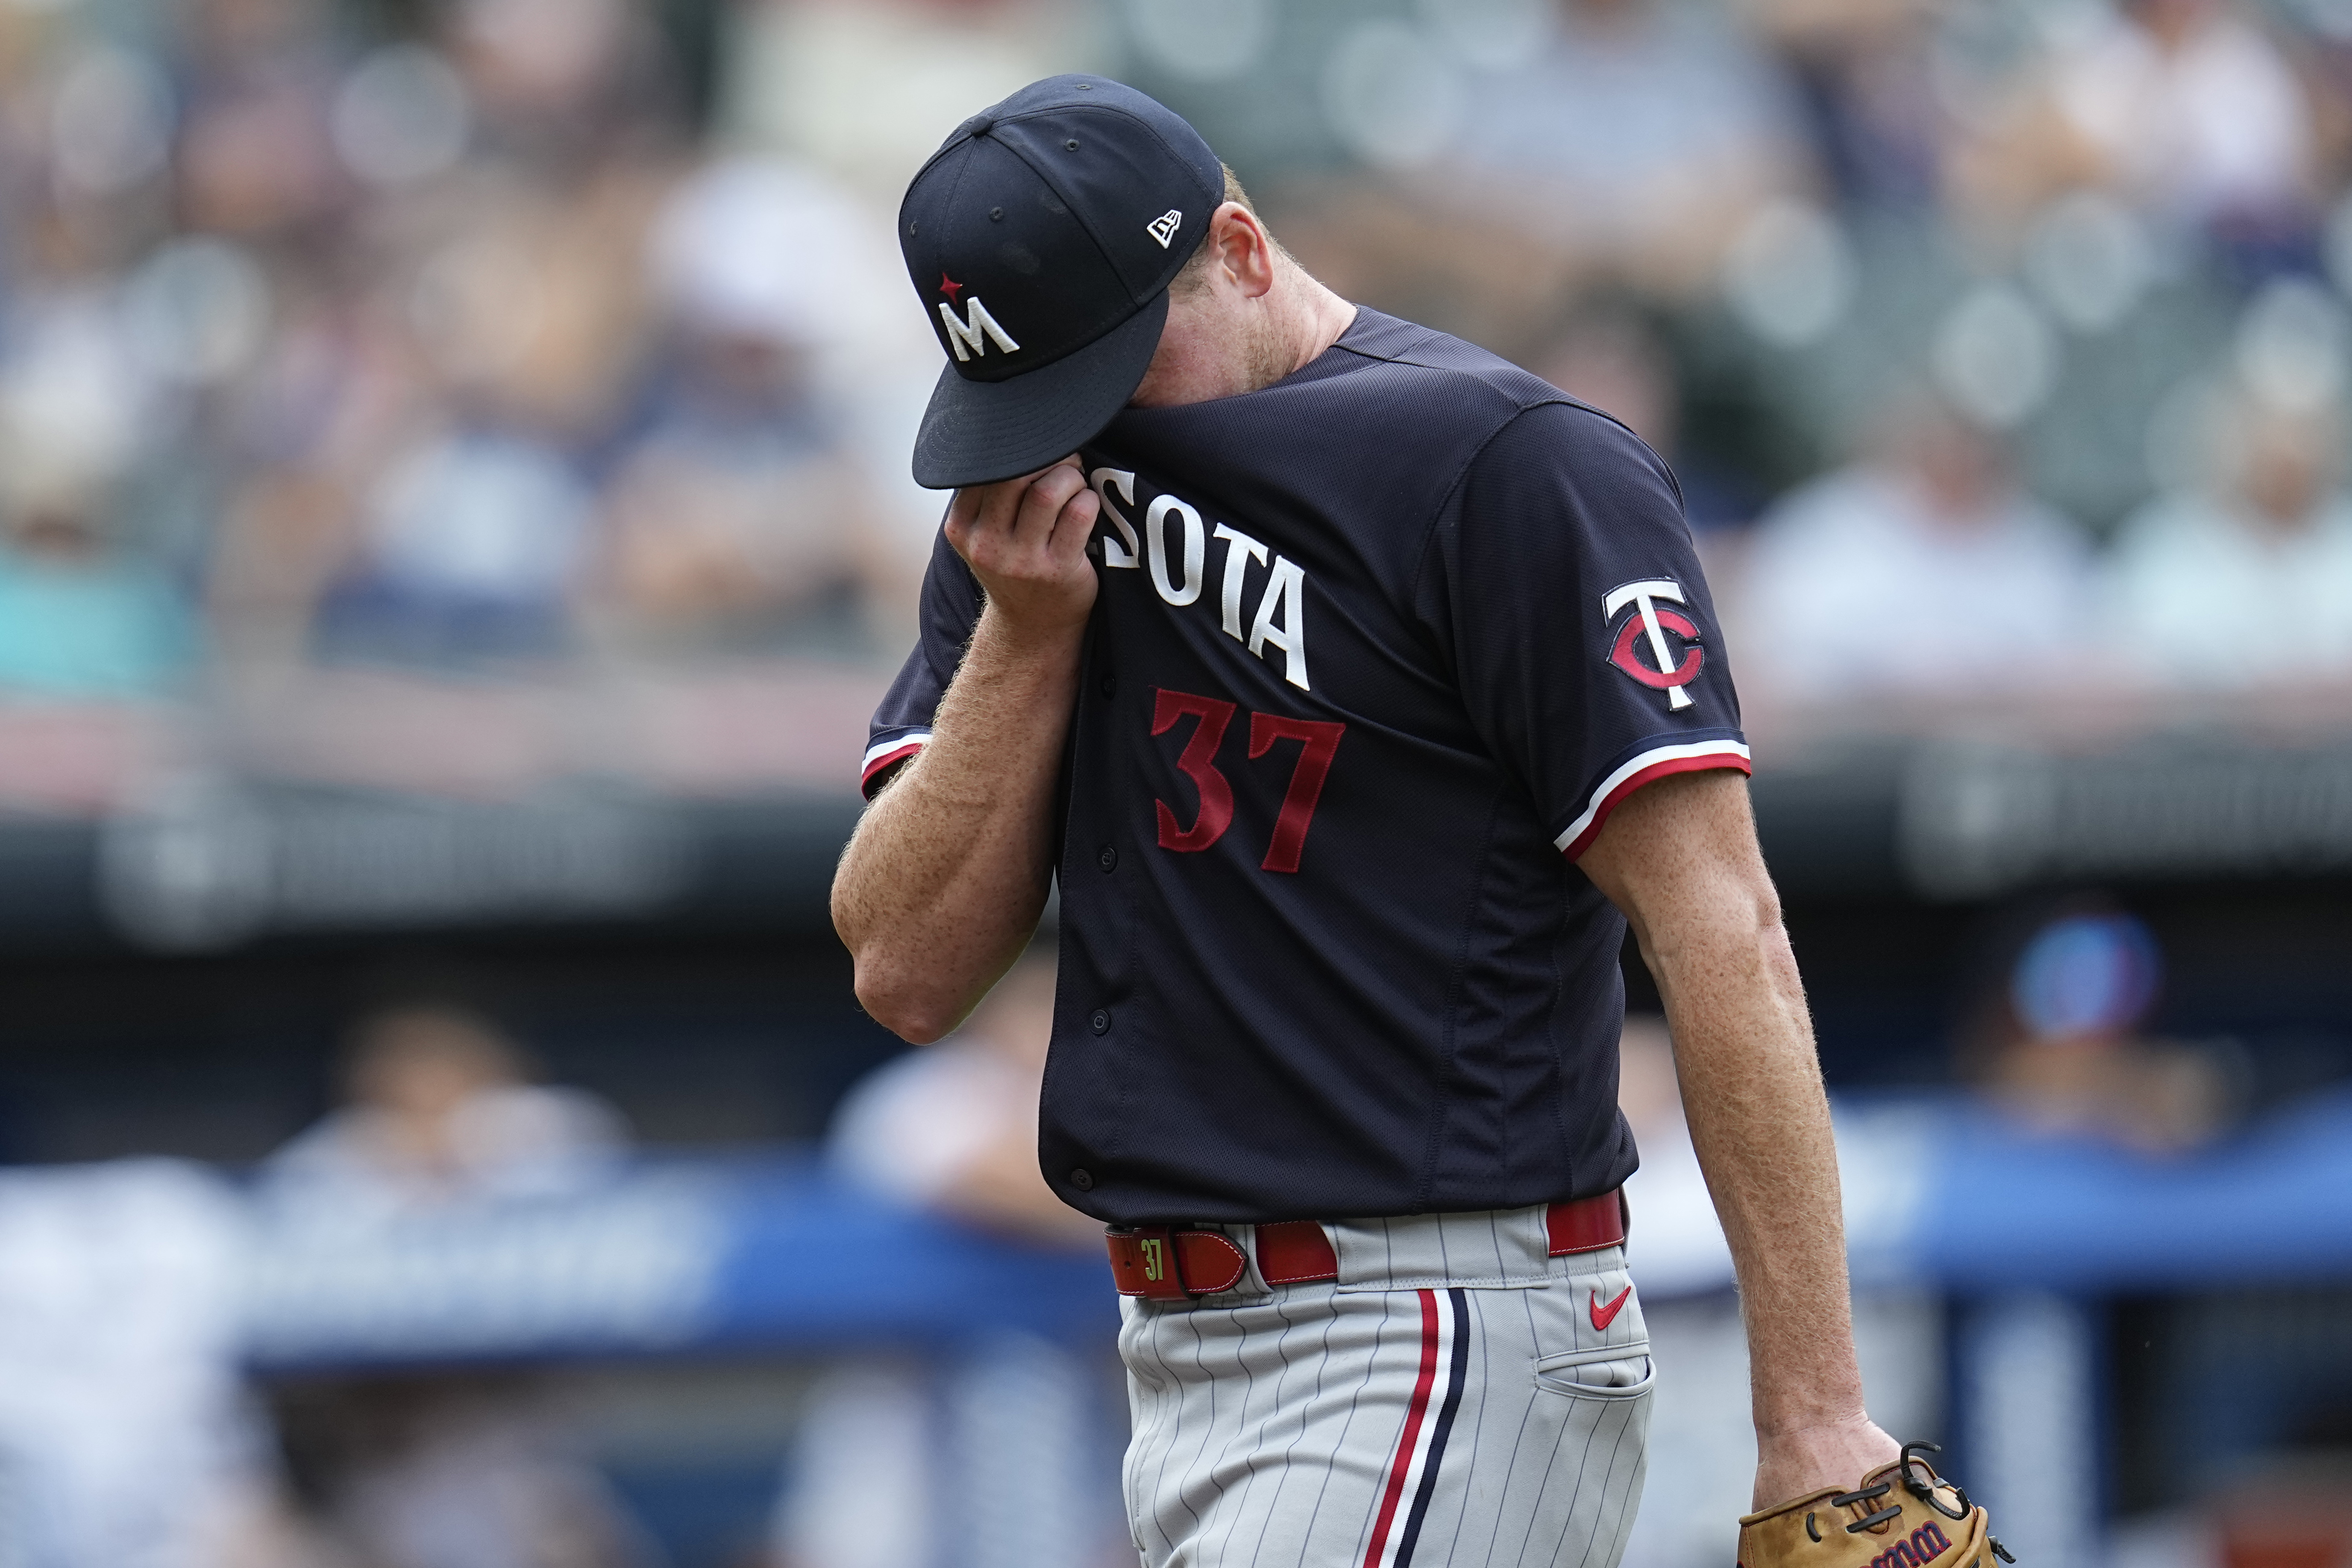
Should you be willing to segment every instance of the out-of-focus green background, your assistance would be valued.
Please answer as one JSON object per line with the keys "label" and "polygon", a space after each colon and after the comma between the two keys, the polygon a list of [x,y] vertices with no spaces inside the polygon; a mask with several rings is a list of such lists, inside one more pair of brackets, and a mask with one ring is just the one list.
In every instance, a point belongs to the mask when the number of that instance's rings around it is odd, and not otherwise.
{"label": "out-of-focus green background", "polygon": [[[1888,1424],[1943,1442],[2029,1568],[2347,1568],[2352,1556],[2352,505],[2344,462],[2352,336],[2352,5],[2308,0],[0,0],[0,1568],[1083,1568],[1133,1560],[1115,1487],[1123,1422],[1101,1261],[1025,1168],[1048,973],[1023,972],[955,1043],[916,1058],[858,1013],[824,905],[873,704],[904,651],[940,504],[908,479],[910,433],[940,360],[889,238],[905,180],[958,121],[1042,74],[1114,73],[1192,118],[1298,259],[1347,296],[1470,338],[1626,419],[1679,473],[1741,683],[1760,827],[1806,972],[1843,1139],[1864,1363]],[[1628,1568],[1721,1568],[1750,1464],[1736,1311],[1637,958],[1623,1100],[1644,1144],[1633,1254],[1663,1365],[1648,1500]]]}

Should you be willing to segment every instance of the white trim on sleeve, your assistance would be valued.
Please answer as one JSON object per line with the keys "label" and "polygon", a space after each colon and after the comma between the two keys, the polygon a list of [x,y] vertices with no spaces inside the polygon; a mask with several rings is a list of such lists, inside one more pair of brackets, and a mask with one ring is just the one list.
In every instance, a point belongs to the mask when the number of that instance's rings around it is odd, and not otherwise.
{"label": "white trim on sleeve", "polygon": [[1723,739],[1657,747],[1635,755],[1608,775],[1593,791],[1583,812],[1555,840],[1556,847],[1565,853],[1571,852],[1625,793],[1639,782],[1640,776],[1665,766],[1711,757],[1736,758],[1742,765],[1750,761],[1750,748],[1739,741]]}
{"label": "white trim on sleeve", "polygon": [[878,761],[903,749],[926,743],[931,739],[931,731],[927,729],[909,731],[889,740],[875,743],[864,754],[861,763],[861,773],[870,770]]}

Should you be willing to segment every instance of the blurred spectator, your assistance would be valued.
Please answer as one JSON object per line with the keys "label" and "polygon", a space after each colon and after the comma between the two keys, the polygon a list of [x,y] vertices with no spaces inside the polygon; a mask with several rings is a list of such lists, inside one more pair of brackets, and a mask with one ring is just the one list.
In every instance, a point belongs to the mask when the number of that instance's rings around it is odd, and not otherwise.
{"label": "blurred spectator", "polygon": [[268,1471],[236,1375],[242,1275],[247,1240],[235,1192],[216,1175],[174,1161],[148,1159],[0,1171],[0,1563],[34,1568],[329,1568],[284,1551],[283,1532],[272,1529]]}
{"label": "blurred spectator", "polygon": [[712,164],[675,192],[654,231],[653,269],[671,318],[671,350],[606,492],[604,531],[590,601],[606,632],[637,647],[860,647],[877,611],[912,603],[916,587],[881,523],[864,477],[846,451],[835,414],[820,404],[816,360],[843,336],[843,309],[869,286],[846,275],[864,214],[822,181],[788,164],[740,160]]}
{"label": "blurred spectator", "polygon": [[2109,565],[2118,629],[2134,658],[2159,679],[2193,687],[2237,687],[2352,675],[2352,500],[2342,489],[2343,410],[2332,401],[2314,409],[2292,410],[2252,394],[2217,404],[2205,430],[2207,482],[2199,489],[2159,498],[2126,522]]}
{"label": "blurred spectator", "polygon": [[1031,81],[1057,72],[1108,68],[1098,57],[1102,6],[1085,0],[785,0],[737,10],[722,120],[735,142],[780,148],[844,180],[892,212],[915,172],[973,107],[998,100]]}
{"label": "blurred spectator", "polygon": [[298,1494],[314,1515],[309,1568],[656,1568],[659,1552],[628,1518],[599,1475],[572,1450],[562,1409],[528,1374],[487,1373],[410,1375],[285,1386],[277,1391],[274,1408]]}
{"label": "blurred spectator", "polygon": [[[472,0],[436,14],[437,41],[394,43],[321,79],[308,156],[334,159],[339,223],[278,254],[280,319],[229,426],[247,459],[215,553],[213,601],[232,625],[229,651],[282,656],[306,646],[329,657],[434,664],[558,655],[571,647],[571,608],[593,542],[596,500],[585,455],[610,429],[644,348],[643,237],[681,130],[667,58],[646,12],[623,1]],[[294,0],[211,0],[225,11],[290,8]]]}
{"label": "blurred spectator", "polygon": [[2315,193],[2313,114],[2297,75],[2256,23],[2231,0],[2130,0],[2118,14],[2061,58],[2056,83],[2058,101],[2072,124],[2088,140],[2110,182],[2181,225],[2260,238],[2309,225]]}
{"label": "blurred spectator", "polygon": [[1819,701],[1902,690],[1968,691],[1989,684],[2013,689],[2050,683],[2076,670],[2068,658],[2090,645],[2084,627],[2091,614],[2088,547],[2074,525],[2021,489],[1995,439],[1933,401],[1914,395],[1888,419],[1873,455],[1784,497],[1760,521],[1738,602],[1744,668],[1776,693]]}
{"label": "blurred spectator", "polygon": [[291,305],[234,403],[223,441],[241,462],[217,521],[206,585],[216,656],[236,662],[290,662],[307,654],[317,605],[353,550],[355,494],[425,412],[428,388],[412,347],[373,304],[312,290]]}
{"label": "blurred spectator", "polygon": [[951,1039],[903,1056],[873,1075],[843,1104],[830,1142],[831,1158],[846,1177],[904,1202],[937,1209],[976,1225],[1052,1245],[1099,1246],[1102,1224],[1070,1208],[1047,1186],[1038,1168],[1037,1123],[1039,1095],[1052,1035],[1055,967],[1049,955],[1017,963]]}
{"label": "blurred spectator", "polygon": [[2061,914],[2037,929],[2018,954],[1998,995],[1989,1000],[1977,1073],[1997,1107],[2034,1132],[2102,1138],[2150,1152],[2175,1152],[2206,1141],[2222,1127],[2231,1110],[2228,1081],[2212,1052],[2181,1042],[2150,1039],[2138,1032],[2154,1005],[2161,982],[2161,956],[2154,936],[2141,921],[2116,910],[2090,908]]}
{"label": "blurred spectator", "polygon": [[346,1104],[270,1157],[265,1180],[272,1194],[347,1227],[449,1204],[555,1196],[593,1185],[611,1174],[626,1145],[626,1131],[616,1112],[584,1090],[527,1083],[519,1049],[485,1018],[461,1008],[423,1005],[379,1013],[359,1025],[345,1075]]}
{"label": "blurred spectator", "polygon": [[1684,497],[1685,516],[1693,531],[1704,533],[1748,521],[1748,504],[1703,467],[1680,453],[1681,391],[1672,356],[1645,321],[1631,312],[1593,310],[1583,313],[1529,362],[1529,368],[1556,387],[1622,421],[1672,466]]}
{"label": "blurred spectator", "polygon": [[390,408],[353,410],[378,428],[345,447],[331,426],[317,454],[347,498],[342,562],[318,608],[313,641],[327,655],[429,662],[560,655],[571,647],[571,608],[593,543],[595,497],[581,456],[615,420],[642,351],[646,311],[640,248],[662,184],[656,174],[617,156],[553,190],[490,173],[454,179],[402,210],[384,259],[389,309],[404,331],[384,386],[362,365],[348,395],[394,399]]}
{"label": "blurred spectator", "polygon": [[[648,1550],[594,1471],[570,1450],[562,1416],[536,1380],[520,1374],[393,1377],[280,1389],[276,1410],[290,1470],[320,1531],[361,1562],[390,1568],[627,1568],[650,1562]],[[263,1172],[264,1194],[294,1221],[337,1228],[428,1221],[471,1205],[547,1198],[588,1189],[614,1173],[626,1140],[612,1109],[581,1090],[526,1084],[520,1052],[482,1016],[447,1006],[414,1006],[378,1014],[360,1025],[346,1076],[349,1102],[272,1157]]]}
{"label": "blurred spectator", "polygon": [[180,87],[184,96],[175,158],[177,194],[191,227],[205,232],[288,237],[296,227],[327,217],[343,191],[328,128],[333,78],[324,9],[300,0],[200,0],[180,10],[184,51]]}
{"label": "blurred spectator", "polygon": [[1912,206],[1935,197],[1948,124],[1937,69],[1937,9],[1922,0],[1749,0],[1748,7],[1760,30],[1775,44],[1793,79],[1830,181],[1843,199],[1862,204]]}
{"label": "blurred spectator", "polygon": [[[1075,1348],[1010,1333],[942,1350],[929,1365],[910,1359],[862,1359],[840,1364],[818,1384],[797,1441],[776,1520],[777,1556],[792,1568],[1090,1568],[1129,1551],[1118,1501],[1116,1458],[1124,1432],[1118,1369],[1109,1343]],[[889,1196],[1036,1244],[1099,1250],[1102,1226],[1066,1206],[1042,1179],[1036,1146],[1038,1098],[1052,1030],[1055,963],[1035,955],[1015,966],[965,1026],[947,1041],[909,1054],[872,1075],[841,1108],[830,1146],[843,1174]]]}
{"label": "blurred spectator", "polygon": [[359,560],[320,605],[315,642],[325,654],[434,662],[560,653],[567,646],[568,602],[586,542],[593,497],[561,454],[525,436],[493,428],[450,430],[426,439],[381,475],[364,501]]}
{"label": "blurred spectator", "polygon": [[649,148],[675,139],[683,128],[683,97],[675,62],[656,23],[656,8],[628,0],[459,0],[441,11],[443,31],[492,153],[523,161],[545,174],[592,163],[620,150]]}
{"label": "blurred spectator", "polygon": [[109,480],[66,458],[19,440],[0,455],[0,689],[60,698],[116,698],[152,695],[167,689],[182,672],[194,648],[183,597],[160,569],[134,558],[109,535]]}
{"label": "blurred spectator", "polygon": [[2105,185],[2179,231],[2213,236],[2259,271],[2290,260],[2307,264],[2319,191],[2316,121],[2305,82],[2249,7],[2228,0],[2127,0],[2115,7],[2089,7],[2037,29],[2040,49],[2022,51],[2009,79],[1979,89],[1969,142],[1955,163],[1956,189],[1979,211],[2017,221],[2070,187]]}
{"label": "blurred spectator", "polygon": [[1422,29],[1366,22],[1342,43],[1327,70],[1323,106],[1334,134],[1372,171],[1363,178],[1320,179],[1284,194],[1280,229],[1304,262],[1337,291],[1522,358],[1586,289],[1609,287],[1670,306],[1685,306],[1712,288],[1727,247],[1775,198],[1807,183],[1811,163],[1795,103],[1775,61],[1743,31],[1732,7],[1670,0],[1549,0],[1521,7],[1426,7]]}
{"label": "blurred spectator", "polygon": [[1654,0],[1558,0],[1549,26],[1534,47],[1510,64],[1473,70],[1462,130],[1445,163],[1445,180],[1496,223],[1528,233],[1573,259],[1576,270],[1596,269],[1644,290],[1687,291],[1710,282],[1721,251],[1764,201],[1803,182],[1809,159],[1790,86],[1773,61],[1739,30],[1731,8]]}
{"label": "blurred spectator", "polygon": [[465,423],[495,426],[557,446],[578,446],[599,438],[617,414],[646,350],[649,314],[644,256],[646,236],[671,181],[668,165],[622,153],[557,181],[492,165],[459,174],[385,213],[382,306],[413,340],[437,404]]}

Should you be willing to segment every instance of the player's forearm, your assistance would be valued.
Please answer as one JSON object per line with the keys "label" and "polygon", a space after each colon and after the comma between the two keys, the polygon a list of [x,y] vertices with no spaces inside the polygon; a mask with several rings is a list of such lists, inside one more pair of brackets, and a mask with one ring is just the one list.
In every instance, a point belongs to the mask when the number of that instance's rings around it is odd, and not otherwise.
{"label": "player's forearm", "polygon": [[953,1027],[1013,962],[1036,926],[1047,894],[1053,865],[1053,795],[1074,700],[1082,626],[1042,635],[1017,631],[993,613],[983,613],[958,675],[942,700],[929,743],[868,809],[843,858],[833,889],[834,923],[855,957],[857,995],[871,1016],[912,1042],[928,1043]]}
{"label": "player's forearm", "polygon": [[1683,931],[1648,952],[1675,1036],[1677,1069],[1692,1138],[1734,1256],[1749,1342],[1754,1415],[1759,1436],[1769,1437],[1865,1421],[1863,1390],[1853,1350],[1839,1181],[1829,1115],[1794,960],[1767,889],[1696,930]]}
{"label": "player's forearm", "polygon": [[1667,1008],[1688,1124],[1738,1268],[1750,1348],[1752,1392],[1759,1440],[1759,1503],[1850,1475],[1893,1455],[1892,1447],[1867,1419],[1853,1356],[1835,1151],[1800,980],[1754,833],[1744,779],[1719,771],[1660,780],[1621,805],[1579,864],[1628,916]]}

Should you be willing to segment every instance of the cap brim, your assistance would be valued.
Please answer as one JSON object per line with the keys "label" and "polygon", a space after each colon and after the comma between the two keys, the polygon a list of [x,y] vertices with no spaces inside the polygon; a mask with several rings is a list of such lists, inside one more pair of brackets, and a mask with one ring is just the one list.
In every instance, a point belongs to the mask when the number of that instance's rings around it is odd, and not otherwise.
{"label": "cap brim", "polygon": [[950,364],[944,368],[921,422],[913,451],[913,477],[925,489],[944,489],[990,483],[1034,472],[1068,456],[1102,430],[1128,402],[1147,372],[1158,347],[1170,304],[1164,290],[1126,321],[1084,347],[1047,365],[993,383],[968,381]]}

